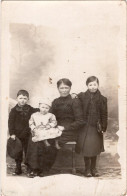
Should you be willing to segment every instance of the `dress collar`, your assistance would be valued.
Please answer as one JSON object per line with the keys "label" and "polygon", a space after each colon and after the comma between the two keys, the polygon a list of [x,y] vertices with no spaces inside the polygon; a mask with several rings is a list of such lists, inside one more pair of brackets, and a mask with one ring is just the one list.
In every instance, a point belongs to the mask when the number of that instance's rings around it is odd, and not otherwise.
{"label": "dress collar", "polygon": [[69,95],[65,96],[67,97],[62,97],[60,96],[61,101],[62,100],[65,100],[71,97],[70,93]]}

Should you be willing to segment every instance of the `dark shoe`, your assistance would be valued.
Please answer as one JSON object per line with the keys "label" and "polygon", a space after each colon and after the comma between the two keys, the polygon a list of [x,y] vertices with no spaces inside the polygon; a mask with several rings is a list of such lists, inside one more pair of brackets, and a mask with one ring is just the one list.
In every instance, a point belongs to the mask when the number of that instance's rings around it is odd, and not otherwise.
{"label": "dark shoe", "polygon": [[92,177],[91,171],[89,170],[85,170],[85,176],[88,177]]}
{"label": "dark shoe", "polygon": [[37,171],[34,171],[34,177],[39,176],[41,174]]}
{"label": "dark shoe", "polygon": [[32,171],[32,169],[28,166],[26,166],[26,171],[27,173],[31,173]]}
{"label": "dark shoe", "polygon": [[92,169],[91,170],[92,176],[97,177],[99,176],[99,174],[96,168]]}
{"label": "dark shoe", "polygon": [[39,177],[44,177],[44,175],[42,171],[39,175]]}
{"label": "dark shoe", "polygon": [[15,173],[14,171],[13,175],[18,175],[22,174],[22,172],[21,168],[17,168],[16,166]]}

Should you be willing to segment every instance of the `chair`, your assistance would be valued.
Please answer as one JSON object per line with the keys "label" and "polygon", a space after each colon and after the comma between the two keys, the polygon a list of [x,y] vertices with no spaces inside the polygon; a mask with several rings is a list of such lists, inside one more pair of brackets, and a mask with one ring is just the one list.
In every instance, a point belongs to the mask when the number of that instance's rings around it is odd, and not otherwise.
{"label": "chair", "polygon": [[75,148],[76,142],[74,141],[70,141],[72,142],[67,142],[65,145],[71,146],[72,154],[72,174],[76,174],[75,161]]}

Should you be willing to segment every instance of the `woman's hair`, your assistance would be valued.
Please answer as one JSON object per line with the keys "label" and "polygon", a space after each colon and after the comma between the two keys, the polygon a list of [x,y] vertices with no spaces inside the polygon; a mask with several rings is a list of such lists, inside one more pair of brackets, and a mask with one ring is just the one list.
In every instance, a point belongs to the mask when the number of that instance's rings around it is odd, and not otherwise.
{"label": "woman's hair", "polygon": [[91,77],[88,77],[86,81],[86,83],[87,87],[89,83],[92,82],[96,81],[98,84],[99,86],[99,81],[97,77],[93,76],[89,76]]}
{"label": "woman's hair", "polygon": [[59,87],[62,83],[70,87],[72,86],[72,82],[68,79],[67,78],[63,78],[61,79],[57,82],[57,86],[59,89]]}
{"label": "woman's hair", "polygon": [[19,95],[27,96],[29,99],[29,93],[25,90],[19,90],[17,94],[17,98]]}

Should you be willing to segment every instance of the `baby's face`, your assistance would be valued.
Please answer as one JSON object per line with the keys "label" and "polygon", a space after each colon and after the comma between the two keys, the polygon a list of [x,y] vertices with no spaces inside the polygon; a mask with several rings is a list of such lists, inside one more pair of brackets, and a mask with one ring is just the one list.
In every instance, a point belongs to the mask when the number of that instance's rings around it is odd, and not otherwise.
{"label": "baby's face", "polygon": [[49,106],[46,104],[39,104],[39,108],[41,113],[43,114],[47,114],[49,112],[50,106]]}
{"label": "baby's face", "polygon": [[88,88],[91,93],[95,93],[97,90],[99,86],[97,82],[98,81],[92,81],[94,82],[90,82],[88,85]]}

